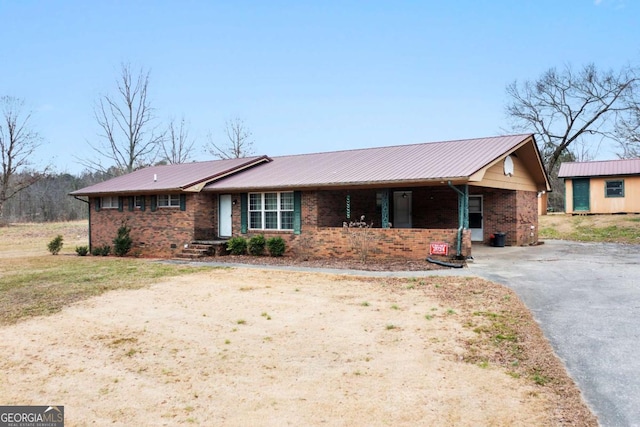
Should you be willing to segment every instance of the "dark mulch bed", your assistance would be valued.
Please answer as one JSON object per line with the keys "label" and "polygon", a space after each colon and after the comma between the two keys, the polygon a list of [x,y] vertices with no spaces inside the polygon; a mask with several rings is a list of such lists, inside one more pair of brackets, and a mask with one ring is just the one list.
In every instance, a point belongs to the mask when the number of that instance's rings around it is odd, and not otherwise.
{"label": "dark mulch bed", "polygon": [[[230,255],[211,257],[199,258],[198,261],[212,261],[226,263],[235,263],[257,265],[294,266],[314,268],[349,269],[353,270],[374,271],[420,271],[431,270],[450,269],[451,267],[444,266],[424,260],[375,259],[371,259],[364,263],[359,260],[330,258],[328,259],[307,259],[293,256],[273,257],[268,256]],[[465,266],[467,266],[463,260],[455,260],[442,258],[438,260]]]}

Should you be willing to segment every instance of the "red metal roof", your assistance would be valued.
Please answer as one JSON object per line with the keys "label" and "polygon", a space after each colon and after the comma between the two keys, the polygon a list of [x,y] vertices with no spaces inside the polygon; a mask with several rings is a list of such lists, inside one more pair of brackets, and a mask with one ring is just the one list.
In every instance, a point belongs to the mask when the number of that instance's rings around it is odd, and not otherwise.
{"label": "red metal roof", "polygon": [[235,159],[187,163],[149,167],[90,186],[70,193],[71,195],[80,196],[115,193],[131,193],[167,191],[177,191],[201,183],[205,183],[263,162],[269,162],[269,158],[265,156]]}
{"label": "red metal roof", "polygon": [[244,172],[209,184],[205,187],[205,191],[227,191],[245,189],[270,188],[301,188],[305,187],[403,183],[451,180],[464,180],[473,174],[516,148],[533,135],[529,134],[515,135],[386,147],[275,157],[268,163]]}
{"label": "red metal roof", "polygon": [[629,175],[636,175],[640,174],[640,159],[627,159],[623,160],[596,161],[588,162],[566,162],[561,164],[559,171],[558,177],[563,178],[577,177],[600,176]]}
{"label": "red metal roof", "polygon": [[[341,151],[274,157],[270,158],[266,156],[150,167],[72,192],[71,195],[84,196],[123,193],[144,193],[170,191],[182,191],[191,187],[195,192],[203,189],[193,187],[202,182],[205,191],[225,191],[255,189],[327,187],[338,186],[384,184],[415,184],[433,181],[467,181],[470,176],[529,142],[537,152],[532,134],[503,136]],[[546,182],[546,176],[538,158],[541,170],[539,179]]]}

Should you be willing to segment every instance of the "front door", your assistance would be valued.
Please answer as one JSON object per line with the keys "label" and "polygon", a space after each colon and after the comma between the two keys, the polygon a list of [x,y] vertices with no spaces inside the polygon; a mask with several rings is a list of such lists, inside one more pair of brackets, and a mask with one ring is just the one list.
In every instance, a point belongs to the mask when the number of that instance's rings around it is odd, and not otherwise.
{"label": "front door", "polygon": [[573,179],[573,211],[590,211],[590,182],[588,178],[586,179]]}
{"label": "front door", "polygon": [[412,228],[412,191],[399,191],[394,193],[394,216],[393,227],[398,228]]}
{"label": "front door", "polygon": [[228,194],[224,194],[219,196],[219,237],[231,237],[232,233],[232,196]]}
{"label": "front door", "polygon": [[483,222],[483,200],[482,196],[469,196],[469,228],[471,232],[471,240],[480,242],[484,241]]}

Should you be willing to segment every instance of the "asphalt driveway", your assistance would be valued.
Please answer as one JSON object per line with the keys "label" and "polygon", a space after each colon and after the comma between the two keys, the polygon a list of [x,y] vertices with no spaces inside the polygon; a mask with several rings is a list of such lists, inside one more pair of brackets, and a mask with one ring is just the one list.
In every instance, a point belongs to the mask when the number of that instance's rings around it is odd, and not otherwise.
{"label": "asphalt driveway", "polygon": [[516,292],[532,312],[558,355],[564,362],[570,374],[582,391],[586,400],[604,427],[623,426],[640,426],[640,245],[602,244],[582,243],[552,240],[535,247],[511,247],[499,248],[479,246],[473,248],[474,260],[469,269],[459,273],[471,273],[508,286]]}

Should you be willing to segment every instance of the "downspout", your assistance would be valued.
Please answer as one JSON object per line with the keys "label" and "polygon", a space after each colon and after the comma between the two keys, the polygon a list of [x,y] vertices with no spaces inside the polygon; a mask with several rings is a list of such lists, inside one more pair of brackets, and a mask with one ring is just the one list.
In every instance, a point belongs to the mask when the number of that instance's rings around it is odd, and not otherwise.
{"label": "downspout", "polygon": [[83,202],[87,204],[88,210],[88,238],[89,248],[89,252],[90,254],[92,249],[91,240],[91,211],[90,202],[91,201],[82,199],[77,196],[74,196],[75,199]]}
{"label": "downspout", "polygon": [[448,186],[458,193],[458,212],[459,226],[457,232],[457,237],[456,254],[457,258],[461,258],[462,240],[462,233],[464,228],[465,222],[466,194],[453,185],[451,181],[447,181]]}

